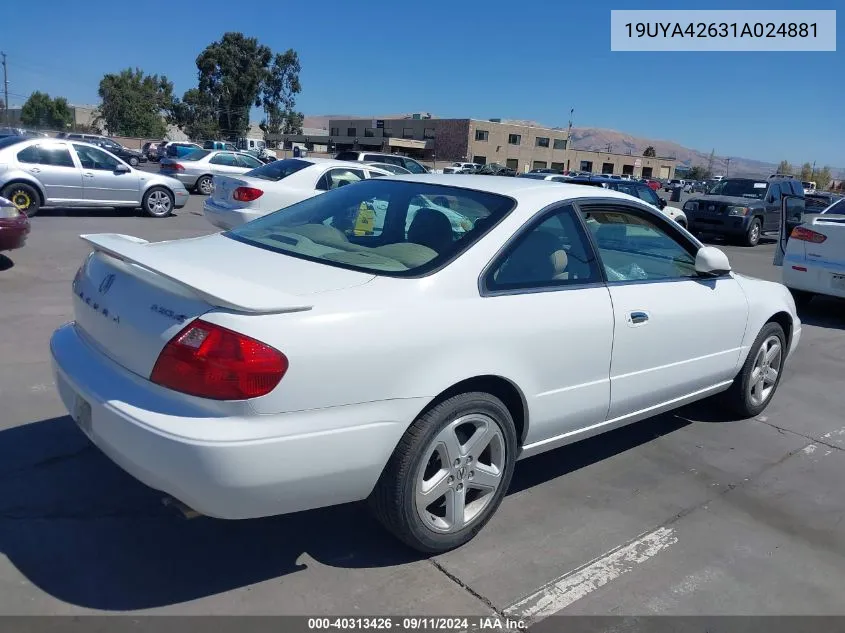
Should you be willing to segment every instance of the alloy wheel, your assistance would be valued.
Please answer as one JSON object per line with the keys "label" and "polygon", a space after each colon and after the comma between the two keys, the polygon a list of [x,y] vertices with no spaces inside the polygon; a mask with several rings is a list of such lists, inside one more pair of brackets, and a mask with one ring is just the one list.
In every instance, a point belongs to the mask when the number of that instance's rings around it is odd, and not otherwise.
{"label": "alloy wheel", "polygon": [[782,354],[782,345],[779,337],[772,335],[765,339],[757,353],[748,383],[749,395],[750,400],[754,406],[758,406],[766,402],[771,396],[776,386],[781,366]]}

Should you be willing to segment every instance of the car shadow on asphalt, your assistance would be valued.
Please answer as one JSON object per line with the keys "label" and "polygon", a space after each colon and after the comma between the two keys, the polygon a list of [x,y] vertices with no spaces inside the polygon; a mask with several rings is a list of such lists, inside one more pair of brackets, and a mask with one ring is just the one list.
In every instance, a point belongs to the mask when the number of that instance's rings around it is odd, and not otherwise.
{"label": "car shadow on asphalt", "polygon": [[804,325],[810,325],[824,328],[833,329],[845,330],[845,300],[839,299],[834,297],[816,296],[808,305],[799,309],[798,315]]}
{"label": "car shadow on asphalt", "polygon": [[11,269],[15,265],[14,261],[10,258],[0,253],[0,272],[2,272]]}
{"label": "car shadow on asphalt", "polygon": [[[111,218],[130,217],[147,217],[140,209],[104,207],[106,208],[48,208],[39,210],[35,218],[50,217],[107,217]],[[175,211],[166,218],[172,218],[176,216],[179,211]],[[158,220],[163,218],[155,218]]]}
{"label": "car shadow on asphalt", "polygon": [[[29,582],[60,601],[87,608],[108,611],[138,610],[182,603],[286,576],[307,568],[307,555],[322,565],[345,568],[389,567],[417,561],[424,558],[393,539],[373,519],[362,502],[277,517],[244,521],[224,521],[202,517],[189,520],[162,504],[163,494],[146,487],[122,471],[88,442],[67,415],[0,431],[0,550]],[[536,486],[628,450],[691,424],[685,417],[666,414],[518,463],[509,494]]]}

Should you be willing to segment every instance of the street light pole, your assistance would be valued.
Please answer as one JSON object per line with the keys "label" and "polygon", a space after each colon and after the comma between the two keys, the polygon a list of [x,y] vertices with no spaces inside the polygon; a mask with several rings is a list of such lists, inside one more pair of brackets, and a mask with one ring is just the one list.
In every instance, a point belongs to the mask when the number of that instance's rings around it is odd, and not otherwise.
{"label": "street light pole", "polygon": [[729,157],[725,159],[726,163],[726,172],[725,177],[727,178],[729,175],[729,168],[731,160],[731,158]]}

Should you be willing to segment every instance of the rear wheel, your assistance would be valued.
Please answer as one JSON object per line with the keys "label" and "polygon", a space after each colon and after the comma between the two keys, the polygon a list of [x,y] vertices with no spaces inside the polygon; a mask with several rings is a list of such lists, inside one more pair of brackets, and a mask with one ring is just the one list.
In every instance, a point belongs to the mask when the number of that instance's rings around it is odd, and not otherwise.
{"label": "rear wheel", "polygon": [[2,196],[12,202],[18,209],[29,217],[36,215],[41,205],[39,192],[33,186],[23,183],[13,183],[2,189]]}
{"label": "rear wheel", "polygon": [[724,394],[723,400],[728,409],[743,418],[758,416],[768,405],[778,387],[787,351],[787,343],[785,333],[780,325],[770,321],[762,329],[758,335],[740,372],[734,380],[733,385]]}
{"label": "rear wheel", "polygon": [[130,157],[129,162],[129,163],[132,167],[136,167],[139,163],[139,159],[135,157]]}
{"label": "rear wheel", "polygon": [[744,237],[744,243],[746,246],[753,247],[759,243],[762,227],[761,222],[759,218],[753,218]]}
{"label": "rear wheel", "polygon": [[153,187],[144,194],[142,202],[142,207],[145,213],[152,217],[160,218],[170,216],[174,205],[174,198],[172,193],[168,190],[162,187]]}
{"label": "rear wheel", "polygon": [[499,399],[487,393],[473,392],[457,395],[437,405],[419,417],[406,431],[387,464],[370,498],[370,503],[377,518],[391,533],[411,547],[425,553],[445,552],[468,542],[479,532],[497,509],[508,488],[513,471],[517,447],[516,429],[509,411]]}
{"label": "rear wheel", "polygon": [[792,295],[797,308],[806,308],[810,303],[814,297],[814,293],[789,288]]}
{"label": "rear wheel", "polygon": [[198,192],[204,195],[211,195],[214,189],[212,177],[207,175],[204,175],[199,178],[196,183],[195,187]]}

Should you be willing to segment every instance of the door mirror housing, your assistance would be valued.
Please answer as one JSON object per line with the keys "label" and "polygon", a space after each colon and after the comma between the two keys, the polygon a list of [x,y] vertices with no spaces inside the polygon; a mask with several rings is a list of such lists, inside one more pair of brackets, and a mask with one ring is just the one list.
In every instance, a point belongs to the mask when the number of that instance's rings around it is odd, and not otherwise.
{"label": "door mirror housing", "polygon": [[132,170],[127,166],[125,164],[119,163],[115,168],[115,173],[128,173]]}
{"label": "door mirror housing", "polygon": [[732,270],[727,255],[721,250],[715,247],[709,246],[704,246],[698,250],[695,260],[695,270],[699,275],[708,277],[724,275]]}
{"label": "door mirror housing", "polygon": [[658,196],[658,205],[660,209],[664,209],[666,207],[667,203],[665,199]]}

